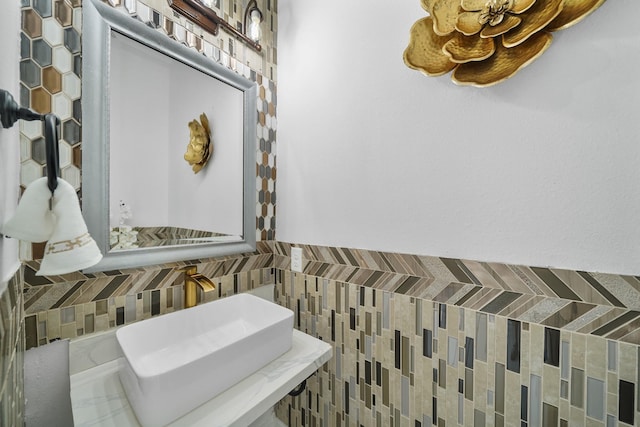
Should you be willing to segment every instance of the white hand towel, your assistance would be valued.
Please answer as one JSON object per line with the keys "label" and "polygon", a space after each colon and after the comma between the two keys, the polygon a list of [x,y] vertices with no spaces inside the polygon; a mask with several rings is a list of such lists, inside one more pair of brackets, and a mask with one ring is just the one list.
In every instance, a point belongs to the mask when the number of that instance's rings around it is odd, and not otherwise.
{"label": "white hand towel", "polygon": [[32,182],[27,188],[22,196],[13,216],[2,228],[2,233],[13,238],[30,242],[43,242],[48,240],[52,236],[54,225],[54,218],[49,206],[49,201],[52,196],[47,184],[47,178],[43,177]]}
{"label": "white hand towel", "polygon": [[95,242],[89,234],[81,212],[79,201],[74,188],[67,182],[58,177],[58,185],[54,193],[52,209],[55,220],[54,230],[45,248],[45,253],[37,276],[65,274],[95,265],[102,259],[102,255]]}

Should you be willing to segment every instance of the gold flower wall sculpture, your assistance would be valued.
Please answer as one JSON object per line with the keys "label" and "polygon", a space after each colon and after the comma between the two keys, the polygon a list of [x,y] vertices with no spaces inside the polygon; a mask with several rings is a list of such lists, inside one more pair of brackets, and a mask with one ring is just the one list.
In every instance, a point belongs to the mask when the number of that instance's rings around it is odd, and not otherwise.
{"label": "gold flower wall sculpture", "polygon": [[200,123],[195,119],[188,123],[188,126],[190,130],[190,139],[184,158],[192,167],[193,172],[197,174],[205,166],[213,151],[212,141],[210,135],[210,128],[207,116],[204,113],[200,115]]}
{"label": "gold flower wall sculpture", "polygon": [[404,62],[408,67],[421,71],[430,76],[439,76],[452,71],[452,79],[456,84],[482,87],[494,85],[507,79],[541,55],[551,44],[553,31],[564,29],[580,21],[600,6],[606,0],[421,0],[422,6],[430,15],[417,21],[410,30],[410,42],[404,53]]}

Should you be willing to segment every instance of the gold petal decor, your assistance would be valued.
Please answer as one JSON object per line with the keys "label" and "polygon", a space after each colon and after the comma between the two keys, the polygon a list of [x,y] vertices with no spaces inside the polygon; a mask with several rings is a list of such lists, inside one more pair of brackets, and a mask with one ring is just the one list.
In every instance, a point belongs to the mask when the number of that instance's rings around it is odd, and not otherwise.
{"label": "gold petal decor", "polygon": [[[458,17],[460,2],[460,0],[434,0],[430,11],[428,10],[434,21],[433,30],[434,28],[435,33],[441,36],[449,34],[455,31],[455,25]],[[429,4],[422,3],[423,7]]]}
{"label": "gold petal decor", "polygon": [[419,70],[430,76],[437,76],[445,74],[453,69],[457,64],[451,61],[449,57],[444,52],[442,48],[445,43],[450,40],[450,37],[442,37],[437,35],[433,30],[433,21],[431,17],[426,17],[416,22],[411,29],[411,35],[409,45],[404,54],[404,61],[408,67]]}
{"label": "gold petal decor", "polygon": [[529,9],[520,15],[523,20],[519,26],[508,32],[503,35],[503,43],[506,48],[514,47],[523,42],[534,34],[540,31],[544,28],[555,18],[559,15],[562,9],[564,0],[545,0],[544,2],[539,0]]}
{"label": "gold petal decor", "polygon": [[452,80],[459,85],[472,85],[480,87],[490,86],[500,82],[508,78],[513,75],[520,69],[527,65],[543,53],[550,46],[552,39],[551,33],[541,32],[514,48],[507,48],[499,44],[494,55],[484,61],[478,62],[470,62],[462,64],[455,69],[452,76]]}
{"label": "gold petal decor", "polygon": [[420,0],[422,6],[430,16],[420,19],[411,27],[409,43],[403,54],[405,64],[430,76],[439,76],[453,70],[452,79],[456,84],[483,87],[494,85],[507,79],[541,55],[550,46],[552,39],[551,32],[564,29],[579,22],[603,4],[606,0]]}
{"label": "gold petal decor", "polygon": [[482,61],[492,56],[495,52],[494,41],[493,39],[486,39],[475,37],[469,37],[458,34],[443,45],[443,50],[450,58],[451,62],[464,63],[472,61]]}
{"label": "gold petal decor", "polygon": [[482,30],[483,26],[479,21],[477,13],[464,11],[465,12],[460,13],[456,24],[456,30],[461,33],[465,35],[473,35],[478,33]]}
{"label": "gold petal decor", "polygon": [[211,131],[209,121],[205,113],[200,114],[200,123],[195,119],[188,123],[188,125],[190,132],[190,140],[187,146],[187,150],[184,155],[184,160],[186,160],[192,168],[195,175],[202,170],[207,163],[213,151],[213,145],[211,139]]}
{"label": "gold petal decor", "polygon": [[527,10],[535,4],[536,0],[514,0],[513,7],[513,9],[514,13],[519,14]]}
{"label": "gold petal decor", "polygon": [[485,26],[482,30],[480,34],[481,38],[493,38],[508,32],[519,25],[523,21],[520,17],[513,15],[508,15],[499,25],[493,26]]}

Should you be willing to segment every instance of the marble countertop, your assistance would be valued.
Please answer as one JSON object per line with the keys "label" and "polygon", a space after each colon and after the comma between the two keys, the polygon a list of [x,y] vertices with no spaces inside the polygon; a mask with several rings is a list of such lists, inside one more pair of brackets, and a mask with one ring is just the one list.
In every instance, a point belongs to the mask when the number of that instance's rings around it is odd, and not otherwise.
{"label": "marble countertop", "polygon": [[[332,347],[322,341],[294,329],[293,334],[292,347],[288,352],[211,400],[170,424],[174,427],[184,427],[247,426],[270,408],[332,357]],[[76,361],[73,356],[73,342],[72,345],[71,370],[71,398],[75,426],[105,426],[122,427],[139,425],[118,378],[118,369],[119,359],[101,360],[96,364]],[[78,348],[103,348],[111,346],[110,340],[115,338],[112,333],[100,338],[99,343],[83,340],[76,344]],[[91,358],[91,352],[86,352],[87,357]],[[77,365],[82,365],[84,369],[77,369]]]}

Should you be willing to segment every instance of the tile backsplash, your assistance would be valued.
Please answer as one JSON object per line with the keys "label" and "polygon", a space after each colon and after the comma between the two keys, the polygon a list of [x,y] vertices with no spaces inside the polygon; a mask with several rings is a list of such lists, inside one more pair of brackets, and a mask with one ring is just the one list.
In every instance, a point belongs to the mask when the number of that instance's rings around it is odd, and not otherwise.
{"label": "tile backsplash", "polygon": [[572,331],[551,328],[535,323],[517,321],[504,316],[458,306],[441,303],[361,285],[277,269],[277,301],[296,312],[295,324],[298,329],[334,345],[333,359],[307,381],[307,389],[299,397],[287,397],[278,404],[277,415],[291,425],[344,426],[429,426],[433,425],[498,426],[586,426],[634,425],[637,418],[638,349],[636,345]]}
{"label": "tile backsplash", "polygon": [[[352,249],[297,245],[302,247],[306,274],[368,287],[506,317],[523,322],[539,323],[548,327],[584,333],[640,345],[640,277],[483,262]],[[275,263],[278,268],[289,269],[290,244],[276,241]]]}
{"label": "tile backsplash", "polygon": [[235,294],[273,282],[271,271],[273,263],[272,242],[258,242],[256,252],[212,259],[195,260],[155,266],[88,274],[74,273],[61,276],[46,277],[34,276],[38,268],[38,261],[27,262],[24,266],[25,281],[24,298],[26,349],[36,347],[58,339],[71,338],[105,330],[183,308],[182,294],[184,276],[180,269],[187,265],[197,265],[199,272],[212,279],[216,286],[216,291],[202,295],[205,301]]}
{"label": "tile backsplash", "polygon": [[0,426],[23,426],[24,414],[24,385],[23,364],[25,347],[24,334],[23,299],[22,291],[23,283],[21,270],[19,270],[0,293],[0,412]]}
{"label": "tile backsplash", "polygon": [[275,250],[277,302],[295,311],[295,327],[334,346],[334,358],[307,381],[307,389],[299,397],[287,397],[277,405],[277,416],[293,425],[342,426],[436,426],[454,425],[477,426],[610,426],[636,425],[640,403],[637,388],[640,373],[639,362],[636,277],[609,275],[340,248],[301,245],[305,259],[303,274],[289,271],[290,244],[277,242]]}
{"label": "tile backsplash", "polygon": [[[292,425],[343,426],[425,426],[430,425],[521,426],[632,426],[638,421],[640,360],[638,342],[640,324],[637,291],[640,278],[633,277],[331,247],[296,245],[303,249],[303,273],[291,272],[289,242],[259,242],[256,253],[197,261],[200,270],[218,284],[218,292],[209,299],[276,282],[276,301],[294,311],[296,328],[334,345],[333,359],[307,381],[307,389],[299,397],[286,397],[277,407],[278,416]],[[122,271],[39,278],[36,261],[25,264],[26,347],[43,344],[53,339],[78,336],[182,308],[180,263]]]}

